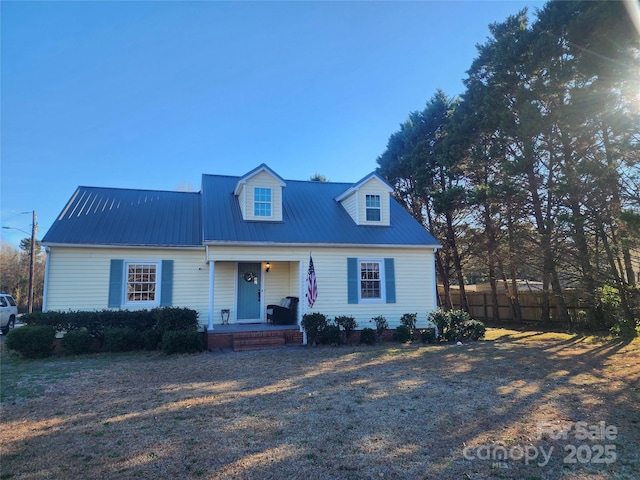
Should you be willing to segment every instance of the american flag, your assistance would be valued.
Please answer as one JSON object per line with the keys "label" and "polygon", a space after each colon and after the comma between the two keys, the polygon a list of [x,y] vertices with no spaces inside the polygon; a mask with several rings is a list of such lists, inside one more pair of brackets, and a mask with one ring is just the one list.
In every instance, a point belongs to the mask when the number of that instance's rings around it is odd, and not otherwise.
{"label": "american flag", "polygon": [[313,262],[311,255],[310,256],[309,267],[308,271],[307,284],[307,298],[309,307],[313,307],[318,295],[317,283],[316,278]]}

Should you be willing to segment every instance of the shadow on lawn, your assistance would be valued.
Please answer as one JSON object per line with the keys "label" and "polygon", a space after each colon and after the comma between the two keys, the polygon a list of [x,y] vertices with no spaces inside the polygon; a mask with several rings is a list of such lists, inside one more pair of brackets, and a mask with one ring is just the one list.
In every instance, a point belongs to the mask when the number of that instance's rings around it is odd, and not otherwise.
{"label": "shadow on lawn", "polygon": [[[277,478],[332,479],[399,478],[570,478],[630,478],[636,478],[640,444],[638,402],[639,354],[624,340],[590,344],[578,337],[560,341],[538,341],[520,336],[517,341],[503,338],[465,345],[357,347],[288,349],[240,354],[205,354],[179,357],[145,356],[93,366],[66,380],[44,386],[42,397],[3,407],[3,478]],[[617,428],[616,461],[607,465],[591,462],[565,463],[567,444],[592,446],[598,442],[575,441],[575,433],[562,440],[540,434],[538,422],[568,427],[582,420],[591,426],[604,422]],[[544,466],[541,457],[529,461],[513,457],[521,448],[547,452],[553,446],[553,454]],[[508,458],[479,458],[481,453],[495,454],[504,445]]]}

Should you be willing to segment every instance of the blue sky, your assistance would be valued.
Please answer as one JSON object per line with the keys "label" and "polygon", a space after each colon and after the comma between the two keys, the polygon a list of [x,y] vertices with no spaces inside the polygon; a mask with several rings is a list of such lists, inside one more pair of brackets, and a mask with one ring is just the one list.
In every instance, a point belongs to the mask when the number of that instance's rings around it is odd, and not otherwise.
{"label": "blue sky", "polygon": [[[487,40],[489,23],[502,21],[526,6],[533,12],[545,4],[537,1],[475,1],[369,2],[256,2],[82,1],[60,2],[1,1],[1,12],[1,224],[29,231],[31,217],[20,212],[37,210],[40,239],[79,185],[169,190],[189,188],[198,192],[202,173],[241,175],[264,162],[286,179],[306,180],[317,171],[333,181],[355,182],[376,169],[376,158],[384,151],[388,139],[412,111],[420,110],[439,87],[452,97],[463,93],[463,80],[476,54],[475,46]],[[2,239],[15,245],[26,235],[16,230],[1,230]]]}

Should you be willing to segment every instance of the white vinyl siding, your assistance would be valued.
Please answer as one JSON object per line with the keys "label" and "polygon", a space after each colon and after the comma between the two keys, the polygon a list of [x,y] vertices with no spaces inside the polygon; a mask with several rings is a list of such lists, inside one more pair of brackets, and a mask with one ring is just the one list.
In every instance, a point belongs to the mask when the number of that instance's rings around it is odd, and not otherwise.
{"label": "white vinyl siding", "polygon": [[[246,184],[241,193],[246,197],[241,201],[245,202],[244,209],[245,220],[282,221],[282,187],[279,181],[267,172],[263,171],[258,173],[247,180]],[[271,190],[271,200],[270,198],[271,208],[270,215],[256,215],[256,200],[259,204],[264,201],[262,197],[255,198],[256,190],[262,192],[266,189]],[[262,209],[260,213],[265,213]]]}
{"label": "white vinyl siding", "polygon": [[374,176],[360,185],[349,194],[339,201],[357,225],[386,226],[390,226],[390,196],[389,187]]}
{"label": "white vinyl siding", "polygon": [[[385,185],[375,178],[372,178],[360,187],[358,191],[358,207],[360,218],[360,224],[367,225],[387,226],[390,225],[390,194]],[[376,198],[380,201],[376,209],[376,216],[371,219],[369,210],[372,209],[372,199]]]}
{"label": "white vinyl siding", "polygon": [[[227,291],[229,283],[225,274],[219,274],[222,265],[238,262],[269,260],[272,266],[270,272],[264,274],[265,304],[276,303],[284,296],[290,295],[300,297],[299,314],[319,312],[331,319],[339,315],[353,315],[361,328],[372,326],[369,320],[379,315],[385,315],[392,329],[398,326],[404,313],[418,313],[418,327],[426,325],[427,314],[436,309],[434,263],[433,249],[427,248],[313,248],[312,253],[318,286],[318,297],[313,308],[309,308],[303,293],[305,286],[310,250],[304,247],[265,247],[261,248],[236,246],[222,247],[211,247],[208,254],[216,260],[214,323],[219,324],[220,308],[235,308],[233,293],[218,295],[219,290]],[[390,258],[394,260],[395,303],[367,302],[349,305],[347,295],[347,260],[350,256],[365,259],[383,259]],[[278,273],[280,263],[289,263],[289,292],[283,274]]]}
{"label": "white vinyl siding", "polygon": [[139,262],[155,262],[160,259],[173,260],[173,271],[172,306],[191,308],[199,312],[199,323],[207,324],[208,298],[208,268],[205,262],[205,250],[133,249],[50,247],[47,295],[47,311],[84,310],[94,311],[108,308],[108,299],[111,259],[130,259]]}

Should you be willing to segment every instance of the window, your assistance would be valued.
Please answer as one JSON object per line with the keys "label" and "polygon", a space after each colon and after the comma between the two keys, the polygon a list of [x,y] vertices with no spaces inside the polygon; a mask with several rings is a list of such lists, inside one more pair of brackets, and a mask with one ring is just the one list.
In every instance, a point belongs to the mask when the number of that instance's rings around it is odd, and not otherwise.
{"label": "window", "polygon": [[380,195],[366,195],[366,221],[372,221],[379,222],[381,219],[381,200]]}
{"label": "window", "polygon": [[173,281],[174,261],[169,259],[163,260],[137,260],[111,259],[109,274],[108,308],[163,306],[173,306]]}
{"label": "window", "polygon": [[158,265],[155,263],[127,263],[126,294],[126,303],[137,303],[141,302],[156,303],[158,291],[157,286],[157,275]]}
{"label": "window", "polygon": [[271,188],[255,187],[254,190],[254,215],[257,217],[272,217],[272,193]]}
{"label": "window", "polygon": [[368,303],[396,303],[395,270],[395,263],[393,258],[347,258],[347,300],[349,304]]}
{"label": "window", "polygon": [[380,262],[369,261],[365,262],[364,261],[360,263],[360,299],[382,299],[382,294],[381,287]]}

